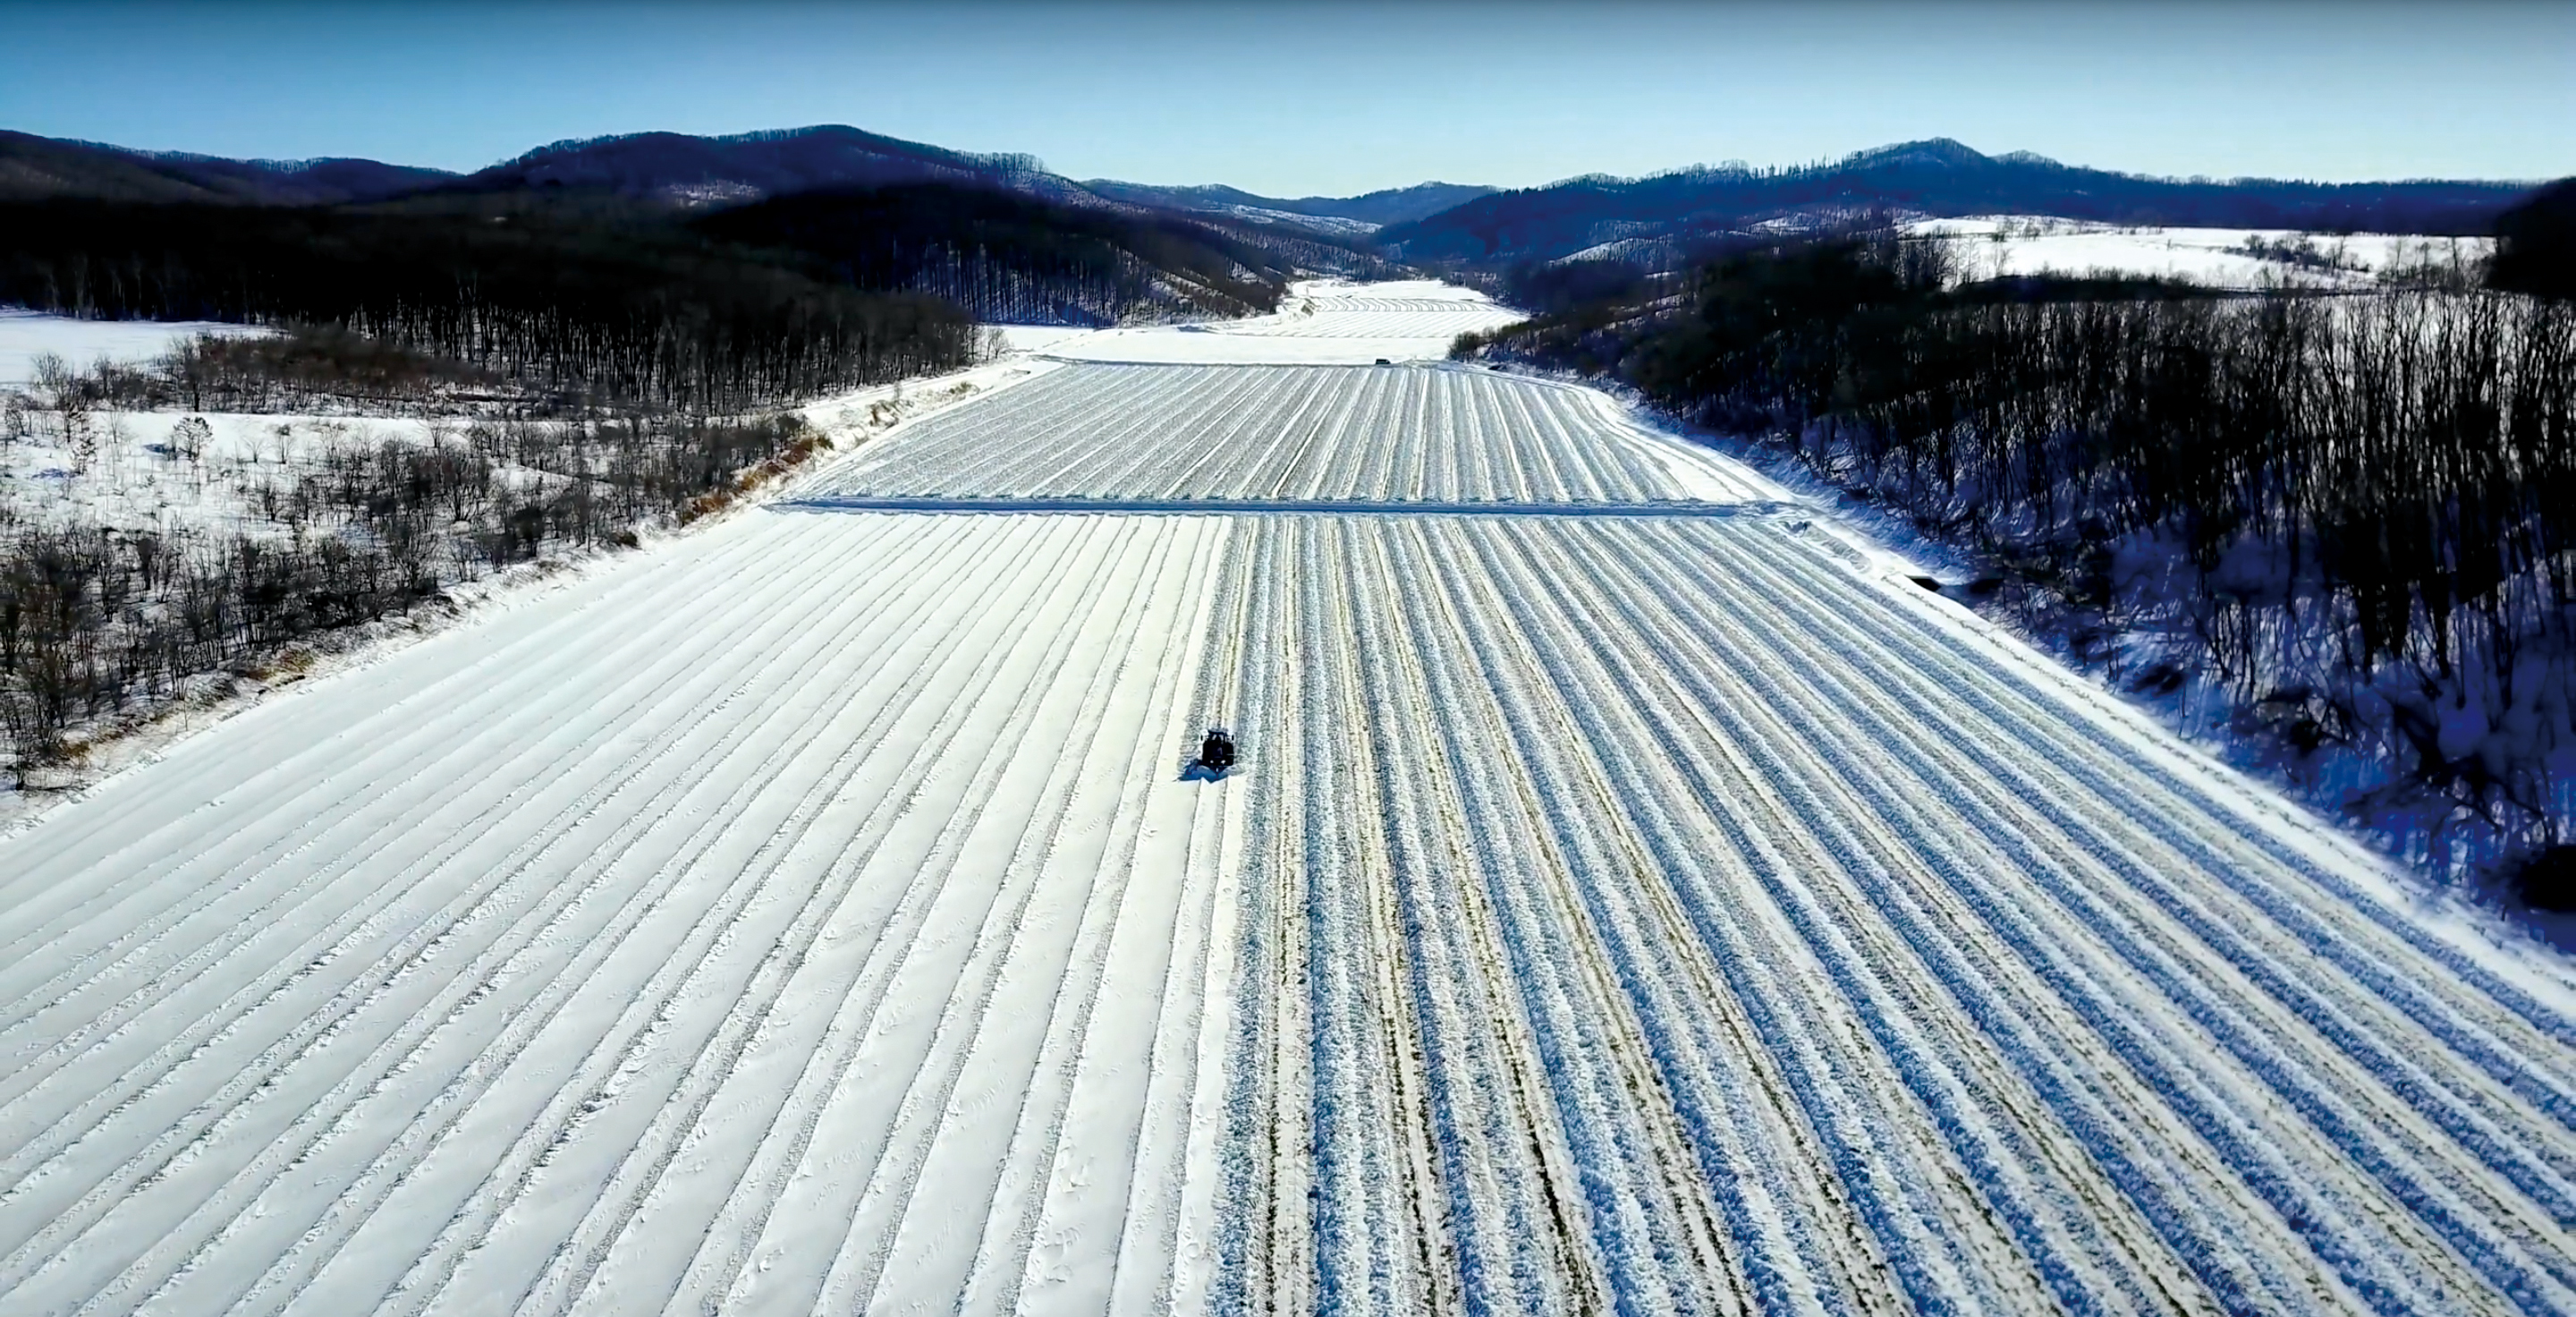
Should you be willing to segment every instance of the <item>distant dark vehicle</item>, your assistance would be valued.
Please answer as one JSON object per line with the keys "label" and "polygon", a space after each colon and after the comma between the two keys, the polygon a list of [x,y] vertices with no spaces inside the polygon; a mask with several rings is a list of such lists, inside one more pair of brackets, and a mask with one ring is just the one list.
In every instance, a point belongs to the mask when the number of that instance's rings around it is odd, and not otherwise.
{"label": "distant dark vehicle", "polygon": [[1390,359],[1382,357],[1375,359],[1375,364],[1379,366],[1387,366],[1392,364]]}
{"label": "distant dark vehicle", "polygon": [[1194,768],[1202,769],[1210,776],[1220,776],[1233,766],[1237,757],[1237,748],[1229,731],[1222,727],[1211,727],[1206,731]]}

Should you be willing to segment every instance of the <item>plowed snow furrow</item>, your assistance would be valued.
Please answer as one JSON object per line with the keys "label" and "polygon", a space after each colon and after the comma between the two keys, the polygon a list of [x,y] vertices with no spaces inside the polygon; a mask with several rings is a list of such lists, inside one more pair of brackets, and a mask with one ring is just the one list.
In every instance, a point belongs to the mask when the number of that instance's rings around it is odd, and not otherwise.
{"label": "plowed snow furrow", "polygon": [[[1465,1303],[1498,1311],[1608,1303],[1633,1311],[1907,1307],[1922,1310],[2553,1312],[2570,1309],[2563,1048],[2535,997],[2504,1005],[2436,958],[2314,883],[2319,848],[2210,793],[2216,770],[2180,771],[2169,743],[2132,751],[2105,733],[2075,683],[1998,660],[1992,644],[1759,520],[1468,519],[1300,519],[1242,542],[1341,584],[1280,595],[1273,627],[1309,638],[1277,660],[1302,679],[1372,655],[1363,691],[1333,701],[1339,761],[1306,748],[1296,781],[1260,781],[1264,817],[1386,820],[1384,838],[1331,827],[1395,858],[1383,872],[1277,849],[1248,854],[1246,903],[1368,903],[1367,881],[1393,884],[1415,953],[1355,949],[1329,912],[1253,951],[1258,982],[1340,982],[1363,953],[1411,965],[1411,982],[1368,1008],[1344,992],[1314,997],[1310,1065],[1238,1085],[1237,1139],[1280,1160],[1224,1208],[1244,1265],[1271,1257],[1270,1280],[1217,1293],[1236,1312],[1306,1297],[1275,1265],[1285,1242],[1273,1196],[1312,1176],[1317,1282],[1386,1265],[1335,1220],[1373,1200],[1349,1181],[1405,1169],[1412,1136],[1371,1102],[1426,1084],[1455,1254]],[[1422,1039],[1418,1081],[1382,1068],[1358,1021],[1413,1019]],[[1535,1041],[1535,1107],[1496,1118],[1520,1037]],[[1304,1103],[1316,1152],[1248,1136]],[[1244,995],[1246,1037],[1283,1030],[1285,996]],[[1550,1194],[1571,1206],[1569,1242],[1543,1229]]]}
{"label": "plowed snow furrow", "polygon": [[[2528,947],[2492,944],[2418,908],[2361,852],[1950,605],[1827,552],[1788,493],[1577,388],[1450,367],[1073,365],[904,427],[813,479],[789,508],[752,511],[407,651],[269,701],[0,844],[0,1313],[1217,1313],[2574,1312],[2576,975]],[[1303,312],[1212,331],[1242,338],[1418,338],[1506,318],[1477,299],[1325,291]],[[1243,764],[1214,783],[1183,770],[1206,725],[1234,727]]]}
{"label": "plowed snow furrow", "polygon": [[1196,498],[1324,501],[1626,503],[1771,496],[1776,490],[1665,440],[1644,435],[1602,408],[1596,396],[1563,387],[1456,368],[1137,366],[1068,366],[1009,391],[994,407],[957,409],[908,428],[876,454],[813,486],[813,495],[1181,500]]}
{"label": "plowed snow furrow", "polygon": [[[267,988],[254,1017],[237,1018],[221,1026],[235,1043],[249,1043],[252,1037],[244,1034],[245,1027],[255,1027],[255,1020],[270,1018],[293,1021],[297,1030],[272,1045],[268,1054],[273,1060],[281,1047],[301,1045],[296,1039],[312,1040],[326,1025],[337,1031],[341,1017],[333,1011],[296,1010],[294,997],[280,998],[286,988],[298,989],[306,997],[319,997],[321,987],[330,980],[312,971],[333,961],[341,961],[343,974],[357,966],[348,964],[346,957],[330,950],[284,960],[283,966],[304,968],[287,980],[285,988]],[[436,924],[405,921],[406,940],[374,964],[382,968],[367,970],[358,982],[370,982],[376,974],[401,971],[407,957],[415,962],[439,943],[420,941]],[[203,1063],[206,1050],[203,1033],[225,1018],[218,1012],[199,1017],[203,1024],[179,1031],[170,1045],[165,1045],[161,1054],[173,1054],[178,1045],[196,1041],[196,1050],[187,1059],[193,1063]],[[203,995],[209,986],[203,974],[166,985],[163,1001],[175,1007]],[[208,967],[219,974],[229,969],[263,973],[272,977],[284,972],[276,959],[238,957],[228,962],[218,962]],[[353,854],[337,856],[339,871],[352,882],[365,883],[368,874],[367,861],[374,858],[368,850],[360,849]],[[113,1144],[112,1138],[101,1138],[101,1131],[90,1131],[81,1137],[84,1153],[94,1158]],[[130,1128],[138,1116],[148,1123],[152,1118],[149,1105],[128,1100],[118,1113]],[[185,1094],[186,1089],[158,1078],[146,1092],[163,1101]],[[293,921],[277,924],[261,918],[243,921],[264,931],[295,928]],[[238,1010],[251,1009],[248,992],[237,992],[223,1004]],[[63,1178],[31,1173],[17,1183],[23,1191],[31,1181],[52,1180],[63,1183]],[[104,1061],[105,1047],[93,1047],[83,1061]],[[59,1232],[72,1219],[58,1213],[48,1225]],[[344,991],[336,1000],[345,1008],[357,1000]],[[252,1081],[253,1072],[243,1072],[235,1086]],[[127,1033],[149,1035],[137,1027]],[[374,935],[380,939],[387,935],[381,928]],[[442,843],[447,839],[443,833],[434,839]],[[477,891],[488,891],[488,885],[479,885]],[[166,1144],[169,1135],[163,1134],[160,1141]],[[42,1198],[28,1204],[40,1206]],[[44,1146],[30,1143],[29,1149]],[[173,1127],[172,1132],[187,1126]]]}
{"label": "plowed snow furrow", "polygon": [[[514,951],[508,960],[495,958],[501,947],[485,954],[491,962],[459,980],[543,985],[533,999],[515,1013],[496,1038],[486,1038],[472,1058],[478,1080],[497,1078],[513,1055],[551,1025],[557,1012],[564,1008],[570,989],[599,967],[577,961],[572,970],[546,977],[544,961],[523,965],[516,962],[532,950]],[[716,870],[724,861],[713,851],[723,843],[720,821],[729,824],[745,811],[757,818],[759,811],[743,809],[773,782],[773,769],[781,760],[774,757],[746,775],[724,809],[710,810],[676,855],[664,861],[649,888],[661,895],[651,904],[632,894],[615,907],[608,931],[590,936],[582,952],[612,953],[636,929],[620,922],[670,896],[667,879],[687,872]],[[331,1206],[330,1216],[305,1232],[298,1250],[321,1240],[334,1240],[376,1207],[379,1194],[408,1179],[422,1139],[434,1142],[446,1135],[446,1127],[438,1118],[414,1117],[406,1142],[380,1156]],[[725,930],[726,921],[740,916],[752,889],[750,883],[737,881],[724,897],[711,905],[690,938],[702,944]],[[585,899],[540,930],[531,947],[568,943],[566,919],[585,905],[595,909],[605,904],[596,896],[607,876],[600,874],[580,889]],[[488,1109],[506,1100],[473,1082],[451,1081],[439,1100],[450,1112],[461,1112],[469,1100],[476,1109]],[[440,1072],[432,1039],[415,1043],[410,1054],[390,1063],[392,1073],[415,1078]],[[611,1031],[611,1038],[632,1038],[641,1027],[644,1012],[658,997],[650,990],[631,999],[626,1019]],[[707,756],[720,764],[740,752],[744,731],[757,731],[757,727],[741,726],[728,734],[728,746]],[[415,1009],[412,1019],[417,1023],[439,1020],[441,1033],[457,1021],[457,1010],[444,1015]],[[280,1213],[264,1212],[253,1226],[279,1232],[289,1224]],[[569,1093],[559,1092],[557,1102],[566,1104],[598,1095],[593,1089],[576,1083]],[[593,1060],[583,1071],[594,1075],[614,1049],[605,1040],[593,1049]],[[799,642],[825,647],[852,639],[825,631]],[[801,722],[802,709],[788,701],[775,714],[791,727]],[[662,974],[693,963],[690,956],[664,954]],[[330,1112],[329,1102],[308,1106],[303,1121],[315,1123]],[[812,655],[796,654],[768,670],[784,674]],[[382,1081],[364,1095],[367,1102],[381,1104],[387,1097]],[[286,1155],[292,1145],[282,1141],[271,1146],[270,1156]],[[619,853],[605,848],[590,853],[594,861]],[[305,1161],[309,1150],[292,1149],[297,1162]],[[339,1087],[348,1089],[364,1075],[355,1075]],[[523,1160],[535,1154],[525,1149],[515,1155]],[[667,1009],[666,988],[657,1000]],[[507,988],[492,996],[505,998],[511,995]],[[630,859],[639,852],[626,850],[621,857]],[[523,1134],[523,1150],[532,1141]],[[531,1136],[541,1123],[528,1126]]]}
{"label": "plowed snow furrow", "polygon": [[[762,1137],[812,1132],[794,1098],[806,1032],[830,1022],[873,944],[908,972],[878,981],[876,1036],[948,1040],[899,1065],[913,1096],[876,1177],[874,1290],[883,1302],[954,1293],[968,1274],[1045,1280],[1042,1186],[1071,1164],[1124,1204],[1130,1168],[1156,1158],[1138,1207],[1170,1221],[1179,1209],[1171,1097],[1151,1137],[1139,1126],[1150,1074],[1106,1052],[1195,1052],[1219,830],[1192,823],[1222,799],[1174,778],[1168,754],[1188,722],[1222,521],[755,516],[231,722],[5,844],[17,984],[0,1031],[12,1040],[0,1306],[10,1311],[624,1311],[674,1300],[692,1248],[731,1196],[776,1198],[760,1174]],[[1114,1265],[1125,1241],[1116,1222],[1079,1221],[1085,1247]],[[1140,1272],[1168,1275],[1171,1244],[1158,1232],[1133,1241]],[[961,1210],[992,1227],[925,1253],[900,1242],[951,1238]],[[1184,929],[1199,960],[1159,970]]]}

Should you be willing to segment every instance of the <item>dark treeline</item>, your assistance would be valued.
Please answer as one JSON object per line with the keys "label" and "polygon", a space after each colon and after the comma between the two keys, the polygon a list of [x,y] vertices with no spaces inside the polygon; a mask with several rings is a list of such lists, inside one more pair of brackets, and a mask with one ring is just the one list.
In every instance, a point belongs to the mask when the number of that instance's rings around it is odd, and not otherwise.
{"label": "dark treeline", "polygon": [[2497,248],[2490,277],[2495,286],[2536,295],[2563,299],[2576,298],[2576,177],[2551,184],[2499,218],[2497,226]]}
{"label": "dark treeline", "polygon": [[1664,296],[1594,301],[1459,347],[1627,380],[1676,416],[1770,446],[1824,479],[1993,566],[1979,599],[2137,689],[2231,721],[2234,737],[2398,847],[2453,873],[2569,841],[2576,799],[2576,306],[2501,293],[2420,289],[2353,296],[2218,296],[2149,284],[2033,280],[1945,288],[1951,262],[1939,243],[1845,239],[1739,253],[1693,271]]}
{"label": "dark treeline", "polygon": [[475,203],[463,211],[321,209],[53,200],[0,205],[0,300],[65,314],[110,319],[209,319],[268,325],[332,325],[399,347],[461,362],[525,389],[691,410],[727,409],[956,367],[969,359],[973,324],[959,308],[931,297],[839,287],[657,221],[568,205]]}
{"label": "dark treeline", "polygon": [[566,411],[563,398],[516,388],[496,373],[331,326],[296,326],[283,332],[236,337],[204,335],[179,342],[162,360],[137,366],[102,360],[84,372],[68,362],[46,365],[38,382],[59,412],[65,403],[89,412],[169,410],[268,413],[300,411],[333,414],[357,409],[386,414],[447,414],[546,415]]}
{"label": "dark treeline", "polygon": [[699,233],[741,244],[792,252],[823,278],[865,289],[914,291],[943,298],[989,321],[1103,325],[1136,318],[1232,317],[1270,312],[1293,270],[1277,255],[1204,224],[1169,216],[1146,217],[1108,210],[1074,208],[1019,194],[935,183],[790,195],[715,212],[691,223]]}

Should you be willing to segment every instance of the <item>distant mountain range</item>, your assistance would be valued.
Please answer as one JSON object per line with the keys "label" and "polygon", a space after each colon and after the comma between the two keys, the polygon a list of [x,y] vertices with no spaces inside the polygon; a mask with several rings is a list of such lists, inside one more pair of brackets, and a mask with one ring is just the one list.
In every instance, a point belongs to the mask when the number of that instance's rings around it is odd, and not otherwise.
{"label": "distant mountain range", "polygon": [[1010,193],[1065,210],[1202,224],[1268,254],[1263,264],[1363,274],[1387,258],[1418,265],[1499,266],[1586,256],[1667,265],[1726,235],[1812,228],[1871,212],[1918,216],[2022,214],[2141,224],[2484,235],[2532,187],[2518,182],[2421,181],[2333,184],[2257,179],[2158,178],[2071,166],[2024,152],[1991,157],[1944,137],[1863,151],[1835,162],[1781,169],[1695,167],[1642,178],[1587,176],[1515,191],[1436,182],[1348,197],[1269,197],[1222,185],[1166,186],[1061,177],[1026,155],[968,153],[835,125],[711,137],[655,132],[558,142],[468,175],[357,159],[253,161],[153,152],[0,131],[0,202],[49,198],[306,206],[401,202],[409,206],[471,204],[470,198],[559,193],[699,210],[820,192],[937,184]]}
{"label": "distant mountain range", "polygon": [[1344,198],[1310,197],[1286,199],[1261,196],[1223,185],[1167,187],[1103,180],[1088,180],[1082,185],[1101,196],[1168,209],[1256,216],[1276,216],[1285,221],[1341,220],[1363,232],[1382,226],[1418,220],[1498,190],[1492,187],[1433,182]]}
{"label": "distant mountain range", "polygon": [[1046,170],[1034,157],[961,152],[836,125],[711,137],[655,132],[557,142],[445,184],[458,191],[503,191],[547,187],[578,188],[687,204],[728,204],[812,191],[933,182],[996,188],[1074,205],[1101,205],[1102,199]]}
{"label": "distant mountain range", "polygon": [[1106,180],[1078,182],[1047,171],[1034,156],[962,152],[835,125],[710,137],[653,132],[557,142],[469,174],[352,159],[258,161],[158,152],[0,131],[0,200],[72,197],[141,202],[228,202],[275,205],[347,204],[427,193],[489,193],[562,188],[689,205],[733,204],[806,192],[927,183],[988,187],[1080,208],[1175,211],[1343,238],[1362,236],[1382,225],[1420,218],[1494,189],[1436,182],[1353,197],[1270,198],[1223,186],[1163,187]]}
{"label": "distant mountain range", "polygon": [[1391,254],[1408,261],[1481,263],[1567,257],[1615,244],[1604,255],[1646,244],[1668,251],[1727,234],[1798,228],[1877,210],[1924,216],[2026,214],[2145,225],[2307,229],[2436,234],[2488,234],[2499,214],[2532,190],[2527,182],[2415,181],[2334,184],[2258,179],[2215,180],[2158,178],[2071,166],[2025,152],[1990,157],[1948,138],[1937,138],[1860,152],[1836,162],[1788,169],[1694,168],[1642,178],[1581,177],[1538,188],[1491,193],[1421,218],[1387,226],[1372,236]]}
{"label": "distant mountain range", "polygon": [[371,160],[334,158],[299,161],[238,160],[182,153],[155,153],[93,143],[51,139],[0,129],[0,201],[72,197],[135,202],[222,202],[288,205],[335,204],[378,200],[446,183],[458,177],[448,171],[387,164]]}

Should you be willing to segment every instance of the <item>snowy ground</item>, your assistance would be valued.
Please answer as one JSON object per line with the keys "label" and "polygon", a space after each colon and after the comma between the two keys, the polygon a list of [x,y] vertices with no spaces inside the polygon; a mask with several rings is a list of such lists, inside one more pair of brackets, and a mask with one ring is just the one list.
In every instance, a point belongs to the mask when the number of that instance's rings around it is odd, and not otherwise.
{"label": "snowy ground", "polygon": [[1381,226],[1375,223],[1341,216],[1315,215],[1238,204],[1226,207],[1224,213],[1263,224],[1301,228],[1342,237],[1363,237],[1377,231]]}
{"label": "snowy ground", "polygon": [[1442,360],[1459,333],[1491,329],[1523,318],[1466,289],[1426,280],[1357,285],[1334,280],[1294,284],[1276,314],[1240,320],[1071,332],[1043,340],[1010,329],[1014,341],[1063,360],[1163,364],[1367,364],[1379,358],[1395,361]]}
{"label": "snowy ground", "polygon": [[[100,411],[86,414],[84,445],[68,438],[63,418],[36,398],[17,438],[0,443],[0,532],[80,528],[153,533],[178,554],[228,546],[235,536],[274,541],[347,532],[346,523],[297,511],[294,488],[324,475],[328,460],[371,451],[381,444],[466,446],[470,419],[270,413]],[[149,757],[159,749],[266,696],[267,686],[237,672],[207,672],[186,681],[162,703],[130,705],[69,729],[83,749],[77,760],[30,769],[25,780],[0,740],[0,834],[59,804],[60,794]],[[318,634],[296,652],[287,682],[336,671],[509,600],[522,587],[580,571],[599,550],[549,543],[541,560],[513,564],[488,580],[462,537],[433,557],[445,587],[438,604],[350,629]],[[839,448],[860,444],[903,424],[1060,368],[1060,363],[1014,355],[934,379],[870,387],[819,400],[801,409],[806,419]],[[481,447],[501,484],[527,488],[555,478],[510,461],[506,444]],[[183,426],[193,419],[204,423],[203,433],[183,444]],[[80,322],[54,322],[77,333]]]}
{"label": "snowy ground", "polygon": [[964,409],[918,424],[842,464],[811,487],[814,497],[1108,500],[1123,505],[1160,499],[1207,507],[1256,501],[1387,503],[1656,503],[1693,499],[1768,500],[1786,497],[1776,485],[1694,447],[1632,423],[1600,394],[1452,366],[1118,366],[1065,368],[985,407]]}
{"label": "snowy ground", "polygon": [[309,470],[334,447],[371,447],[382,441],[426,443],[429,429],[420,420],[291,414],[206,413],[209,436],[196,458],[182,458],[172,444],[172,432],[187,416],[179,412],[108,412],[91,416],[98,452],[83,466],[57,428],[39,425],[35,434],[0,447],[0,506],[29,524],[52,525],[75,520],[127,530],[187,526],[224,533],[285,534],[287,528],[265,521],[252,511],[253,493],[262,482],[284,483]]}
{"label": "snowy ground", "polygon": [[[2410,897],[2360,850],[1862,552],[1755,474],[1637,427],[1598,394],[1443,367],[1067,367],[901,430],[759,507],[361,669],[310,682],[105,783],[0,849],[0,1311],[213,1312],[2041,1311],[2543,1312],[2576,1309],[2576,984],[2563,964]],[[1190,781],[1182,757],[1209,720],[1241,732],[1246,763],[1223,782]]]}
{"label": "snowy ground", "polygon": [[[41,526],[76,521],[129,530],[181,526],[227,533],[285,534],[288,528],[257,515],[253,496],[262,482],[282,484],[311,471],[334,449],[372,448],[382,442],[428,444],[437,430],[453,444],[470,419],[276,413],[101,411],[88,418],[96,453],[81,461],[51,414],[39,408],[28,435],[0,445],[0,507],[10,518]],[[930,380],[865,388],[823,399],[801,409],[808,421],[842,444],[858,442],[898,421],[912,419],[1057,368],[1057,362],[1014,356]],[[206,422],[207,435],[195,456],[181,456],[173,442],[173,431],[191,415]],[[57,351],[81,338],[81,322],[56,320],[34,350]],[[523,479],[530,473],[504,464],[502,479]]]}
{"label": "snowy ground", "polygon": [[101,358],[123,364],[138,364],[168,353],[176,344],[201,334],[250,335],[266,331],[240,325],[200,322],[103,321],[75,319],[12,308],[0,308],[0,388],[24,388],[35,379],[34,359],[47,352],[59,355],[72,367],[87,371]]}
{"label": "snowy ground", "polygon": [[[2116,226],[2057,218],[2004,216],[1924,220],[1906,227],[1910,234],[1956,236],[1971,279],[2045,273],[2069,275],[2108,274],[2167,278],[2221,288],[2255,288],[2270,285],[2342,288],[2376,287],[2383,272],[2427,263],[2482,262],[2492,251],[2492,239],[2380,235],[2329,235],[2296,231]],[[2302,248],[2313,255],[2309,260],[2284,259],[2276,253],[2284,246]]]}

